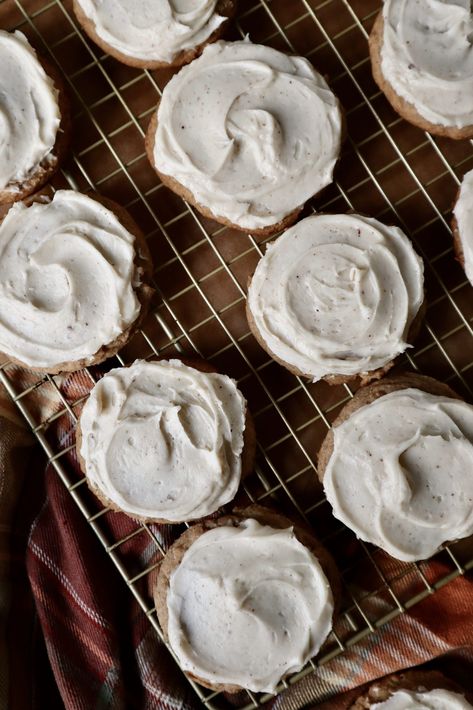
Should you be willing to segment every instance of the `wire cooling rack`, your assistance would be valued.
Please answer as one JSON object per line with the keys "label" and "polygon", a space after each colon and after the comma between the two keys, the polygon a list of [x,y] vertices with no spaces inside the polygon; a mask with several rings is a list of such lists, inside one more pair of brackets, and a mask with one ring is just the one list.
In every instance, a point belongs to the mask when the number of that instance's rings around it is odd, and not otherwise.
{"label": "wire cooling rack", "polygon": [[[473,566],[473,544],[446,546],[438,555],[444,565],[412,564],[401,564],[355,539],[351,533],[333,519],[316,477],[315,455],[329,425],[352,393],[349,387],[309,383],[288,373],[266,357],[249,332],[244,311],[246,283],[263,251],[265,240],[240,234],[204,218],[162,186],[144,156],[143,136],[150,116],[171,71],[151,72],[127,68],[104,54],[79,31],[69,0],[4,0],[0,5],[0,27],[25,31],[33,44],[62,70],[74,107],[74,135],[72,155],[52,186],[99,191],[125,205],[145,231],[154,259],[158,299],[153,313],[117,360],[125,365],[137,357],[169,356],[175,352],[200,355],[238,380],[254,415],[258,438],[258,462],[241,495],[248,501],[269,502],[308,521],[333,553],[345,580],[342,614],[321,653],[302,672],[284,681],[281,690],[353,645]],[[244,37],[308,57],[328,78],[347,112],[348,134],[334,184],[305,210],[360,211],[405,228],[424,258],[429,306],[426,323],[416,345],[400,363],[448,382],[469,399],[473,399],[473,303],[471,288],[454,259],[448,218],[462,174],[473,167],[473,144],[432,137],[405,123],[392,110],[372,80],[367,45],[367,36],[381,4],[378,0],[240,0],[238,16],[228,37]],[[135,535],[147,534],[162,554],[157,526],[137,524],[125,538],[110,540],[105,521],[111,513],[88,494],[83,480],[72,476],[68,464],[74,445],[63,445],[48,434],[53,421],[68,416],[73,425],[84,397],[74,401],[64,394],[61,377],[22,378],[10,362],[0,367],[0,379],[27,420],[54,467],[159,635],[160,631],[152,600],[139,583],[151,573],[157,564],[131,571],[121,549]],[[35,403],[44,387],[58,400],[55,412],[45,421]],[[191,683],[206,707],[226,707],[226,698]],[[248,692],[239,706],[252,709],[268,699]],[[118,364],[114,358],[105,367]]]}

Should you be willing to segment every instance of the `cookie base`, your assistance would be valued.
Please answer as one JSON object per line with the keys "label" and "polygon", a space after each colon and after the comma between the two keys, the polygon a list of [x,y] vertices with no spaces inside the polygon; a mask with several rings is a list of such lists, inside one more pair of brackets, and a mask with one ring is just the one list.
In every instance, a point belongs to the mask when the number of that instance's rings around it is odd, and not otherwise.
{"label": "cookie base", "polygon": [[52,81],[58,94],[57,98],[60,115],[60,122],[56,136],[55,144],[50,152],[28,178],[20,184],[6,186],[0,193],[0,205],[8,205],[26,198],[40,190],[53,176],[60,168],[69,149],[71,138],[71,107],[63,79],[58,69],[51,63],[37,53],[37,58],[45,72]]}
{"label": "cookie base", "polygon": [[[158,617],[165,640],[168,642],[168,621],[167,596],[171,575],[181,562],[185,553],[194,542],[204,533],[210,530],[223,525],[231,525],[236,526],[246,518],[253,518],[263,525],[267,525],[276,528],[285,529],[292,526],[297,539],[312,552],[319,562],[328,580],[334,600],[334,621],[339,611],[341,596],[341,584],[340,577],[336,564],[328,551],[314,536],[310,528],[268,508],[258,505],[252,505],[243,509],[235,509],[232,514],[216,519],[206,519],[188,529],[169,549],[160,566],[153,594]],[[241,686],[212,683],[188,672],[184,671],[187,676],[207,688],[221,692],[235,693],[245,689]]]}
{"label": "cookie base", "polygon": [[[185,521],[173,521],[153,516],[142,516],[132,515],[112,501],[88,478],[85,462],[81,454],[82,435],[79,417],[76,427],[76,453],[81,470],[86,477],[86,482],[88,487],[101,502],[104,505],[112,510],[113,512],[122,513],[135,520],[142,523],[156,523],[163,524],[178,525]],[[256,451],[256,433],[253,418],[247,407],[245,413],[245,428],[243,434],[243,449],[241,455],[241,482],[253,471]],[[174,357],[171,359],[178,359],[186,365],[194,368],[203,372],[214,373],[218,371],[206,361],[202,360]]]}
{"label": "cookie base", "polygon": [[[366,385],[371,382],[380,379],[385,376],[396,363],[399,356],[391,360],[382,367],[371,371],[361,372],[352,375],[334,374],[328,374],[317,381],[323,381],[330,385],[338,385],[358,383],[362,385]],[[258,343],[274,361],[286,369],[292,374],[313,381],[314,375],[303,372],[274,354],[261,334],[257,326],[247,299],[246,304],[246,315],[249,327],[252,334]],[[407,342],[411,344],[415,341],[418,336],[421,329],[427,308],[425,298],[410,326],[407,338]],[[248,289],[252,280],[248,280]]]}
{"label": "cookie base", "polygon": [[215,11],[219,15],[226,18],[221,24],[203,43],[182,51],[177,54],[172,61],[168,62],[160,60],[150,60],[131,56],[121,52],[106,42],[97,32],[95,23],[85,14],[78,0],[73,0],[73,10],[78,21],[84,31],[92,41],[106,53],[124,64],[132,67],[152,70],[179,67],[190,62],[202,53],[206,46],[220,39],[226,30],[230,21],[236,13],[237,0],[218,0]]}
{"label": "cookie base", "polygon": [[324,475],[334,449],[334,438],[333,429],[344,422],[359,409],[390,393],[408,388],[416,388],[433,395],[449,397],[456,399],[462,398],[446,384],[430,377],[411,372],[406,372],[401,374],[388,377],[360,388],[353,397],[342,409],[334,421],[331,428],[327,433],[320,447],[317,458],[319,479],[323,483]]}
{"label": "cookie base", "polygon": [[443,689],[462,694],[471,702],[471,698],[469,699],[466,692],[455,683],[438,671],[409,670],[404,672],[393,674],[376,681],[369,687],[368,691],[358,698],[354,704],[350,705],[349,710],[368,710],[377,703],[383,702],[389,699],[396,691],[403,690],[408,690],[416,692],[420,692],[438,689]]}
{"label": "cookie base", "polygon": [[[95,200],[114,213],[119,221],[135,238],[135,269],[141,273],[140,283],[134,289],[141,306],[138,316],[118,337],[111,342],[102,346],[92,357],[83,358],[79,360],[62,362],[50,367],[38,367],[27,364],[7,353],[2,353],[6,359],[20,366],[40,373],[55,374],[77,371],[85,367],[98,364],[115,355],[129,342],[147,315],[150,303],[154,293],[154,289],[150,284],[153,272],[153,265],[148,245],[144,235],[125,208],[111,200],[95,193],[87,193],[88,197]],[[31,198],[30,203],[36,202],[44,202],[44,195],[36,195]]]}
{"label": "cookie base", "polygon": [[[453,239],[453,246],[455,257],[459,264],[465,269],[465,262],[463,246],[459,227],[458,222],[454,214],[452,214],[450,226],[451,226],[452,235]],[[461,188],[459,188],[456,195],[455,203],[459,200],[460,196]]]}
{"label": "cookie base", "polygon": [[383,13],[380,11],[373,26],[369,39],[369,47],[373,77],[375,81],[395,111],[408,122],[419,128],[432,134],[457,140],[461,140],[473,137],[473,125],[461,127],[447,126],[430,122],[422,116],[412,104],[397,94],[395,90],[383,74],[381,54],[383,45],[384,23]]}

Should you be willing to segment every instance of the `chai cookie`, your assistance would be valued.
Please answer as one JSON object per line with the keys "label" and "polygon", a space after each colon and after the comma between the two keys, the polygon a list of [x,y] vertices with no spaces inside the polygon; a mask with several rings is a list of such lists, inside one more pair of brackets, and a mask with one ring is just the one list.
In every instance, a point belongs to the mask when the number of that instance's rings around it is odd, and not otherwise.
{"label": "chai cookie", "polygon": [[377,220],[353,214],[322,214],[306,218],[288,230],[268,247],[257,267],[248,289],[247,315],[250,328],[260,344],[274,359],[295,374],[317,381],[323,379],[332,384],[347,382],[359,376],[365,381],[381,377],[392,365],[395,358],[405,350],[416,336],[422,320],[424,295],[423,280],[423,264],[409,240],[399,228],[385,225]]}
{"label": "chai cookie", "polygon": [[152,271],[152,264],[145,238],[126,211],[115,203],[98,197],[93,198],[71,190],[58,190],[50,201],[40,198],[28,206],[23,203],[13,205],[0,225],[0,350],[12,360],[30,368],[51,373],[77,370],[87,365],[98,363],[113,355],[130,339],[146,312],[153,290],[149,285]]}
{"label": "chai cookie", "polygon": [[292,223],[307,200],[332,182],[334,167],[340,152],[343,129],[343,120],[339,103],[324,79],[305,58],[289,56],[272,48],[247,41],[229,42],[220,41],[207,47],[201,56],[174,76],[165,88],[158,108],[151,120],[146,141],[148,157],[164,184],[193,204],[203,214],[237,229],[263,235],[271,234]]}
{"label": "chai cookie", "polygon": [[0,75],[0,205],[20,200],[36,191],[49,180],[60,165],[69,144],[70,126],[69,104],[58,72],[44,60],[39,58],[25,36],[20,31],[12,32],[0,30],[0,64],[2,68]]}
{"label": "chai cookie", "polygon": [[261,506],[250,506],[229,516],[205,521],[190,528],[169,549],[160,567],[154,595],[159,620],[164,634],[185,674],[207,687],[232,693],[244,688],[256,691],[274,691],[281,678],[300,669],[320,648],[331,630],[340,595],[340,580],[335,564],[325,548],[304,528],[287,518]]}
{"label": "chai cookie", "polygon": [[374,682],[364,694],[351,706],[349,710],[471,710],[473,707],[466,697],[466,693],[456,684],[437,671],[412,670],[391,675]]}
{"label": "chai cookie", "polygon": [[252,420],[243,396],[232,379],[215,372],[204,362],[197,361],[191,367],[178,359],[145,362],[137,361],[131,366],[111,370],[93,388],[81,414],[77,431],[77,451],[88,485],[105,504],[134,518],[145,521],[176,523],[197,519],[212,514],[235,497],[242,478],[252,470],[255,452],[255,435]]}
{"label": "chai cookie", "polygon": [[352,400],[343,408],[321,446],[318,458],[318,472],[334,515],[361,539],[380,547],[395,558],[408,562],[430,558],[444,543],[473,535],[473,476],[470,469],[473,456],[473,406],[460,399],[446,384],[418,374],[407,373],[386,378],[359,389]]}
{"label": "chai cookie", "polygon": [[205,46],[219,38],[225,30],[236,9],[236,0],[201,0],[191,3],[183,3],[178,0],[73,0],[74,11],[81,25],[90,38],[107,53],[129,66],[153,69],[183,65],[195,58]]}
{"label": "chai cookie", "polygon": [[466,0],[418,0],[411,2],[404,0],[385,0],[383,7],[376,20],[370,38],[370,52],[374,79],[395,110],[409,122],[431,133],[456,139],[463,139],[473,136],[473,46],[470,39],[473,31],[473,18],[470,3]]}
{"label": "chai cookie", "polygon": [[464,176],[459,190],[457,196],[453,211],[452,224],[452,231],[454,243],[454,249],[457,259],[462,266],[469,281],[473,286],[473,170],[469,170]]}

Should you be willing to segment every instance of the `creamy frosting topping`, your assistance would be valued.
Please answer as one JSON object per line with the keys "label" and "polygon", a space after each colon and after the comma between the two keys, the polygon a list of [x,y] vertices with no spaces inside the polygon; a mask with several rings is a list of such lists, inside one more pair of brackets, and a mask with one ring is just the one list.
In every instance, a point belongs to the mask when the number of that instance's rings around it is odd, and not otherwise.
{"label": "creamy frosting topping", "polygon": [[332,181],[333,169],[339,154],[342,130],[339,103],[321,75],[304,58],[288,56],[267,46],[253,44],[249,41],[229,42],[221,41],[207,47],[201,56],[179,72],[165,87],[158,111],[158,127],[155,140],[154,157],[157,170],[176,179],[193,194],[197,202],[210,209],[212,213],[244,228],[263,228],[277,223]]}
{"label": "creamy frosting topping", "polygon": [[454,208],[454,215],[456,219],[458,228],[458,234],[460,239],[463,252],[465,273],[469,281],[473,284],[473,169],[463,177],[459,195]]}
{"label": "creamy frosting topping", "polygon": [[32,367],[53,368],[61,364],[93,357],[101,347],[110,343],[135,321],[140,311],[140,303],[134,291],[140,275],[134,265],[135,251],[135,237],[125,229],[113,213],[91,198],[71,190],[59,190],[50,203],[33,203],[29,208],[20,202],[12,206],[0,226],[0,351]]}
{"label": "creamy frosting topping", "polygon": [[423,267],[410,242],[399,228],[386,226],[376,220],[356,215],[317,215],[306,218],[287,231],[270,246],[256,268],[248,293],[248,305],[258,331],[272,353],[283,361],[316,381],[330,374],[353,375],[382,367],[408,347],[406,340],[410,326],[423,300]]}
{"label": "creamy frosting topping", "polygon": [[470,0],[384,0],[383,16],[384,20],[384,29],[381,53],[381,71],[396,93],[411,104],[423,118],[434,124],[460,128],[473,124],[473,20]]}
{"label": "creamy frosting topping", "polygon": [[96,33],[109,45],[123,54],[144,61],[154,61],[171,62],[181,51],[193,48],[207,41],[211,34],[221,25],[225,18],[215,12],[217,0],[76,0],[89,20],[93,23]]}
{"label": "creamy frosting topping", "polygon": [[392,694],[388,700],[371,705],[372,710],[469,710],[473,707],[462,695],[443,689],[435,689],[430,691],[416,692],[409,690],[399,690]]}
{"label": "creamy frosting topping", "polygon": [[81,453],[89,480],[113,503],[130,515],[181,522],[209,515],[234,498],[240,483],[246,404],[234,381],[226,376],[214,373],[205,373],[174,360],[150,362],[135,362],[131,367],[114,369],[95,385],[85,406],[80,421],[82,437]]}
{"label": "creamy frosting topping", "polygon": [[213,683],[235,684],[252,690],[272,692],[282,677],[301,668],[319,649],[332,628],[333,598],[327,579],[317,559],[295,536],[292,528],[282,530],[259,524],[255,519],[246,519],[238,527],[222,526],[203,533],[187,550],[180,564],[172,574],[167,597],[169,641],[183,669]]}
{"label": "creamy frosting topping", "polygon": [[436,396],[414,388],[408,388],[387,394],[362,407],[334,429],[334,448],[324,475],[324,487],[335,516],[350,528],[362,539],[377,545],[398,559],[406,561],[425,559],[433,555],[444,542],[465,537],[473,533],[473,477],[470,470],[473,457],[473,406],[457,399]]}
{"label": "creamy frosting topping", "polygon": [[52,81],[47,75],[38,60],[35,52],[24,35],[18,31],[11,33],[0,30],[0,64],[2,68],[0,75],[0,190],[6,189],[15,190],[35,172],[43,160],[47,158],[55,144],[57,131],[60,123],[60,114],[57,99],[57,92]]}

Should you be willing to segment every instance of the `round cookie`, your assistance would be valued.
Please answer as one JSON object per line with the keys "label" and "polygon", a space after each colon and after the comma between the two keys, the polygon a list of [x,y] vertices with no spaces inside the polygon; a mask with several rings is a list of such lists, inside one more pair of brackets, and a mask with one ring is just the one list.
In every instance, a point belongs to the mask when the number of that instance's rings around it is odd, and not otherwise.
{"label": "round cookie", "polygon": [[151,287],[152,263],[145,237],[125,209],[110,200],[97,195],[86,195],[70,190],[58,190],[51,200],[41,194],[28,203],[17,203],[10,208],[0,225],[0,350],[12,361],[35,370],[52,374],[78,370],[88,365],[97,364],[116,354],[130,339],[145,316],[154,291]]}
{"label": "round cookie", "polygon": [[469,170],[464,176],[456,197],[451,224],[453,239],[454,250],[457,260],[462,266],[469,281],[473,286],[473,230],[472,226],[473,222],[473,170]]}
{"label": "round cookie", "polygon": [[[444,691],[454,696],[446,696],[446,700],[451,700],[461,703],[452,705],[451,710],[466,710],[472,707],[466,693],[455,683],[437,671],[411,670],[394,674],[374,682],[364,694],[358,698],[356,702],[350,705],[349,710],[391,710],[384,704],[400,691],[408,691],[408,698],[416,699],[411,694],[422,694],[437,690]],[[411,704],[407,706],[396,706],[397,710],[401,710],[405,707],[421,710],[427,706],[421,704],[417,705]],[[445,705],[428,705],[439,710],[444,710]]]}
{"label": "round cookie", "polygon": [[[208,688],[233,693],[245,687],[261,690],[258,684],[255,648],[261,640],[260,631],[267,620],[271,627],[270,613],[279,607],[278,619],[272,628],[282,644],[282,639],[292,640],[291,632],[294,628],[294,641],[297,646],[297,632],[303,641],[303,660],[280,674],[272,674],[271,685],[275,686],[281,677],[300,668],[319,649],[326,637],[338,612],[341,593],[340,578],[334,560],[309,529],[270,509],[257,505],[252,505],[244,509],[235,510],[231,515],[215,519],[207,519],[191,527],[171,546],[160,566],[154,593],[157,614],[165,639],[177,653],[170,636],[171,629],[170,618],[175,619],[175,611],[169,609],[170,593],[176,575],[190,549],[207,533],[227,527],[237,529],[236,537],[247,536],[241,542],[242,548],[248,555],[245,572],[233,574],[238,567],[223,572],[224,585],[218,586],[218,579],[222,569],[216,574],[216,588],[226,592],[231,596],[235,590],[239,601],[229,602],[224,618],[233,620],[221,631],[216,626],[218,654],[214,657],[210,648],[206,648],[203,661],[207,660],[207,650],[215,662],[220,664],[222,654],[229,651],[233,659],[238,650],[232,646],[238,624],[238,613],[232,619],[231,615],[241,609],[251,626],[254,620],[259,627],[245,633],[253,676],[239,683],[200,675],[198,669],[185,669],[178,652],[178,660],[186,675]],[[288,538],[296,542],[298,560],[302,554],[307,563],[307,552],[311,557],[310,564],[314,574],[325,591],[321,595],[322,602],[317,620],[323,628],[321,635],[311,639],[312,648],[307,650],[307,630],[295,629],[297,619],[286,619],[287,608],[284,602],[284,589],[291,589],[286,600],[293,609],[301,599],[297,594],[308,581],[302,574],[294,587],[294,575],[286,568],[283,584],[274,580],[254,586],[252,591],[248,588],[254,575],[264,570],[264,565],[277,575],[284,571],[285,546],[293,547]],[[267,526],[274,532],[293,528],[293,534],[283,535],[278,541],[276,547],[263,554],[264,549],[258,543],[258,537],[264,541],[269,533]],[[197,610],[199,617],[212,609],[217,613],[222,609],[218,606],[211,607],[208,598],[205,607]],[[223,539],[220,560],[234,560],[234,555],[228,553]],[[197,623],[197,634],[213,623],[209,617]],[[265,636],[264,653],[268,651],[271,637]],[[263,553],[252,566],[252,557],[259,552]],[[289,625],[287,637],[284,633],[284,623]],[[209,589],[203,584],[203,595]],[[311,597],[315,602],[317,594],[312,593]],[[266,526],[262,531],[258,526]]]}
{"label": "round cookie", "polygon": [[[205,0],[192,12],[178,12],[175,0],[133,0],[128,4],[111,0],[100,3],[95,0],[73,0],[73,7],[76,17],[86,33],[103,51],[125,64],[133,67],[153,69],[179,67],[190,62],[200,54],[206,46],[220,38],[227,28],[229,22],[236,12],[236,0]],[[132,40],[129,36],[132,28],[134,33]],[[188,28],[187,34],[183,28]]]}
{"label": "round cookie", "polygon": [[268,249],[260,261],[249,284],[246,308],[249,326],[256,339],[272,358],[294,374],[317,381],[322,379],[331,384],[348,383],[360,377],[363,383],[384,376],[396,359],[417,336],[424,315],[423,266],[410,241],[398,227],[389,227],[376,220],[355,214],[343,215],[320,214],[306,218],[280,236]]}
{"label": "round cookie", "polygon": [[373,76],[376,82],[397,113],[412,124],[433,134],[458,139],[465,139],[473,136],[473,50],[468,38],[452,32],[452,27],[464,27],[467,35],[473,30],[471,10],[452,0],[441,3],[429,0],[413,3],[405,3],[401,0],[385,0],[384,6],[377,17],[370,35],[369,44]]}
{"label": "round cookie", "polygon": [[0,60],[2,64],[2,73],[0,79],[0,112],[5,118],[0,123],[0,205],[22,200],[41,188],[59,168],[69,147],[71,127],[69,102],[62,79],[57,69],[43,58],[39,57],[24,35],[18,31],[12,33],[0,30]]}
{"label": "round cookie", "polygon": [[341,411],[323,442],[318,455],[318,474],[335,517],[356,533],[359,538],[378,546],[396,558],[405,561],[428,559],[446,542],[466,537],[473,533],[473,479],[466,474],[473,449],[473,406],[464,402],[444,383],[412,372],[386,378],[358,390],[354,397]]}
{"label": "round cookie", "polygon": [[138,361],[128,367],[112,369],[94,386],[80,416],[76,431],[76,449],[81,468],[87,478],[87,485],[107,507],[144,522],[177,523],[198,519],[212,514],[235,497],[241,480],[253,470],[256,445],[254,425],[243,396],[229,377],[218,374],[205,360],[164,360]]}
{"label": "round cookie", "polygon": [[[334,168],[339,156],[344,129],[344,122],[339,103],[321,75],[303,58],[289,56],[271,48],[246,41],[232,42],[220,41],[207,47],[201,56],[174,76],[165,88],[159,106],[151,119],[146,138],[146,148],[149,160],[164,184],[192,204],[204,215],[238,230],[264,236],[276,233],[294,222],[306,201],[332,182]],[[267,76],[274,79],[268,84]]]}

